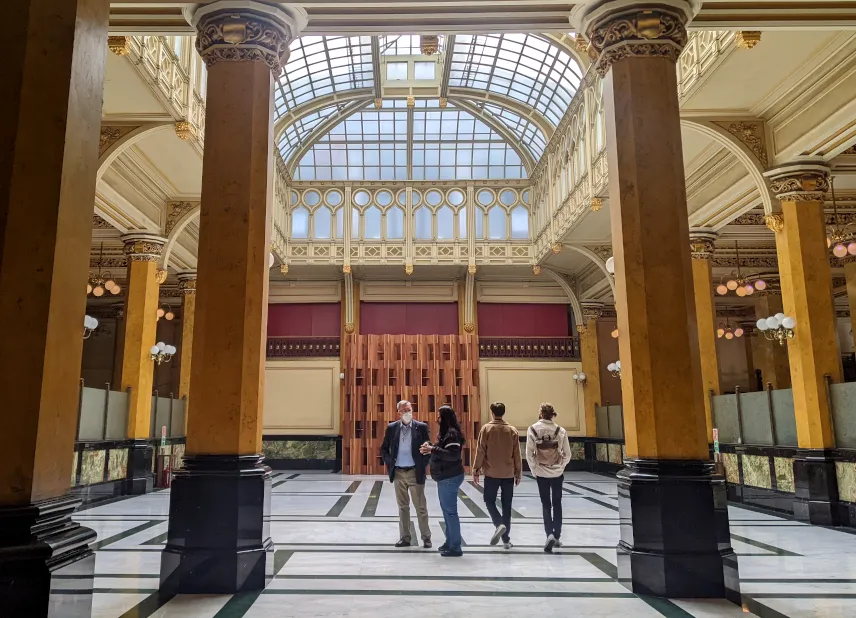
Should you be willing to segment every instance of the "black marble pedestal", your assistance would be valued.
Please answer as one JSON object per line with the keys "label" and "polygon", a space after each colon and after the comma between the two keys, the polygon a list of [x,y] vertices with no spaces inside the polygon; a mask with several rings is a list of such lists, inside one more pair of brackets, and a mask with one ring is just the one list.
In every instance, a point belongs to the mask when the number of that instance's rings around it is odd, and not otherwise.
{"label": "black marble pedestal", "polygon": [[125,484],[125,495],[140,495],[152,492],[154,484],[153,466],[154,450],[153,446],[146,440],[135,440],[128,446],[128,457],[127,474]]}
{"label": "black marble pedestal", "polygon": [[95,557],[88,544],[96,539],[95,532],[72,521],[71,515],[81,502],[77,497],[68,495],[21,506],[0,506],[0,616],[27,618],[90,618],[91,612]]}
{"label": "black marble pedestal", "polygon": [[269,532],[271,493],[271,469],[262,464],[262,455],[193,455],[183,458],[184,467],[175,471],[171,487],[168,539],[161,560],[161,591],[169,594],[188,593],[227,594],[263,589],[273,577],[273,546]]}
{"label": "black marble pedestal", "polygon": [[844,513],[840,506],[835,464],[831,451],[822,449],[799,449],[793,458],[794,484],[795,492],[793,506],[795,518],[812,524],[829,526],[844,525]]}
{"label": "black marble pedestal", "polygon": [[636,593],[671,598],[726,598],[736,603],[741,601],[736,557],[731,547],[724,479],[715,475],[713,461],[628,460],[618,475],[619,508],[621,539],[617,548],[619,581]]}

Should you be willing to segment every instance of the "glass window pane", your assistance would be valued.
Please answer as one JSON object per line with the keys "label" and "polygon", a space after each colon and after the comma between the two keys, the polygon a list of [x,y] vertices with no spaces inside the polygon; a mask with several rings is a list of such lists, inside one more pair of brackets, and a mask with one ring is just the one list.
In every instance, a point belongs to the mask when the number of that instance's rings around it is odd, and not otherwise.
{"label": "glass window pane", "polygon": [[459,209],[458,214],[458,225],[459,229],[458,233],[460,239],[467,239],[467,209],[465,205]]}
{"label": "glass window pane", "polygon": [[436,64],[433,62],[415,62],[415,69],[414,78],[418,80],[431,80],[435,79],[435,70]]}
{"label": "glass window pane", "polygon": [[518,206],[511,211],[511,239],[525,239],[529,238],[529,212],[522,206]]}
{"label": "glass window pane", "polygon": [[398,207],[393,207],[387,211],[386,218],[386,237],[389,239],[404,239],[404,214],[402,209]]}
{"label": "glass window pane", "polygon": [[331,236],[331,213],[329,209],[325,207],[321,207],[317,209],[313,215],[314,228],[313,237],[317,239],[329,239]]}
{"label": "glass window pane", "polygon": [[387,72],[386,79],[389,81],[406,80],[408,77],[408,62],[391,62],[387,64]]}
{"label": "glass window pane", "polygon": [[475,217],[475,223],[476,239],[483,239],[484,237],[483,231],[484,217],[484,211],[480,208],[476,208]]}
{"label": "glass window pane", "polygon": [[489,239],[503,239],[507,238],[506,223],[506,211],[502,208],[498,206],[494,206],[488,211],[489,227]]}
{"label": "glass window pane", "polygon": [[454,239],[454,220],[453,211],[447,206],[443,206],[437,213],[437,238],[443,240]]}
{"label": "glass window pane", "polygon": [[365,229],[363,237],[367,239],[379,239],[381,236],[381,211],[376,207],[372,206],[365,211],[364,220]]}
{"label": "glass window pane", "polygon": [[355,239],[360,237],[359,225],[360,219],[360,213],[358,209],[352,207],[352,227],[351,238]]}
{"label": "glass window pane", "polygon": [[417,209],[414,214],[415,226],[415,237],[422,240],[431,239],[432,237],[432,212],[426,207],[424,206]]}
{"label": "glass window pane", "polygon": [[336,210],[336,238],[341,239],[344,237],[344,208],[340,208]]}
{"label": "glass window pane", "polygon": [[301,239],[308,238],[309,228],[309,211],[303,207],[298,207],[292,211],[292,238]]}

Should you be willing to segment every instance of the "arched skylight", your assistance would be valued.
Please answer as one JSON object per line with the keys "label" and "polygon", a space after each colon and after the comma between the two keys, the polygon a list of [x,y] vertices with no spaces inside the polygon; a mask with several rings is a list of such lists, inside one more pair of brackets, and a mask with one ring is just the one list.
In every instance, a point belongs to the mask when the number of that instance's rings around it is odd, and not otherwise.
{"label": "arched skylight", "polygon": [[340,107],[339,105],[331,105],[306,115],[288,125],[284,130],[279,140],[278,147],[284,161],[287,161],[294,151],[313,130],[327,118],[338,111]]}
{"label": "arched skylight", "polygon": [[312,99],[333,93],[356,89],[372,88],[374,82],[372,65],[371,36],[332,37],[318,36],[303,36],[291,43],[289,60],[284,69],[283,75],[275,85],[275,119],[297,106]]}
{"label": "arched skylight", "polygon": [[484,110],[503,123],[513,134],[517,135],[523,144],[526,145],[536,160],[542,156],[547,144],[547,140],[540,128],[533,122],[526,118],[522,117],[509,109],[489,103],[478,104]]}
{"label": "arched skylight", "polygon": [[454,87],[467,87],[506,95],[530,106],[542,113],[556,126],[562,118],[580,83],[582,72],[576,60],[541,36],[529,34],[490,34],[486,35],[456,35],[449,84]]}

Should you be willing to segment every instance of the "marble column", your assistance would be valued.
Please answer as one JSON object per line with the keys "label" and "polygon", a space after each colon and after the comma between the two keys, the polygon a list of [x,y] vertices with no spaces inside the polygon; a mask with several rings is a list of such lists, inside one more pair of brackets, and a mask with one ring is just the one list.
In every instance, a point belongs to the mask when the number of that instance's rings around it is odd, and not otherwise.
{"label": "marble column", "polygon": [[584,413],[586,436],[593,437],[598,436],[596,409],[601,404],[601,390],[600,359],[598,343],[597,322],[603,312],[603,303],[598,302],[582,301],[584,324],[577,326],[580,340],[580,349],[583,372],[586,376],[586,384],[581,387],[583,391]]}
{"label": "marble column", "polygon": [[851,329],[851,335],[856,341],[856,256],[848,256],[840,261],[844,264],[847,294],[850,311]]}
{"label": "marble column", "polygon": [[840,523],[838,488],[832,450],[835,446],[832,416],[827,395],[827,378],[834,384],[842,381],[842,368],[836,333],[836,323],[824,212],[825,193],[829,188],[829,169],[821,160],[784,166],[766,173],[771,182],[771,190],[780,202],[782,213],[767,218],[775,232],[785,314],[796,319],[795,337],[787,341],[799,451],[794,458],[794,517],[816,524],[835,525]]}
{"label": "marble column", "polygon": [[157,315],[159,296],[158,265],[165,239],[151,234],[132,234],[122,237],[125,243],[124,252],[128,260],[128,277],[125,289],[125,321],[121,384],[121,390],[129,392],[129,408],[127,428],[127,436],[131,443],[129,447],[126,492],[133,495],[151,492],[153,488],[152,460],[155,454],[152,442],[152,402],[154,371],[154,363],[151,358],[150,349],[157,341]]}
{"label": "marble column", "polygon": [[700,362],[707,439],[709,443],[713,443],[713,426],[711,404],[711,395],[721,395],[720,372],[717,351],[716,339],[717,320],[713,292],[712,261],[716,234],[710,230],[691,230],[690,235],[693,285],[696,310],[696,321],[698,334],[697,345]]}
{"label": "marble column", "polygon": [[179,398],[185,400],[185,422],[189,413],[190,399],[190,380],[192,364],[193,346],[193,337],[195,321],[196,289],[196,281],[197,275],[196,271],[184,271],[178,275],[180,292],[182,296],[182,328],[179,385]]}
{"label": "marble column", "polygon": [[273,546],[269,532],[271,470],[262,464],[262,408],[269,276],[268,265],[273,202],[273,77],[279,77],[287,59],[289,43],[299,32],[306,13],[283,6],[243,0],[214,2],[197,6],[190,19],[198,34],[195,46],[208,67],[205,144],[202,184],[193,355],[190,388],[193,398],[187,421],[187,441],[184,468],[176,470],[171,492],[168,536],[161,563],[161,590],[180,593],[232,593],[263,589],[273,574]]}
{"label": "marble column", "polygon": [[691,260],[687,247],[689,233],[675,62],[687,41],[685,25],[695,5],[679,0],[645,4],[617,0],[577,6],[573,19],[581,23],[593,50],[596,71],[603,76],[612,236],[616,270],[615,280],[627,456],[618,477],[621,538],[617,550],[620,581],[637,593],[668,597],[727,597],[740,602],[736,559],[730,543],[724,480],[716,475],[709,453],[698,355],[696,351],[697,327]]}
{"label": "marble column", "polygon": [[0,321],[5,326],[0,340],[0,386],[5,414],[0,447],[0,613],[10,616],[78,618],[91,615],[91,594],[52,596],[51,591],[64,586],[63,575],[76,574],[75,587],[91,590],[95,558],[89,546],[96,533],[70,520],[81,500],[69,492],[76,430],[88,267],[106,58],[109,3],[105,0],[67,0],[60,2],[17,0],[3,6],[3,60],[0,71],[3,94],[0,98]]}
{"label": "marble column", "polygon": [[[787,389],[791,387],[791,379],[790,366],[787,349],[776,342],[767,339],[760,333],[757,343],[757,366],[761,370],[764,387],[771,383],[773,389]],[[781,286],[778,281],[767,279],[768,286],[766,290],[756,293],[755,309],[756,313],[756,320],[773,316],[784,311]]]}

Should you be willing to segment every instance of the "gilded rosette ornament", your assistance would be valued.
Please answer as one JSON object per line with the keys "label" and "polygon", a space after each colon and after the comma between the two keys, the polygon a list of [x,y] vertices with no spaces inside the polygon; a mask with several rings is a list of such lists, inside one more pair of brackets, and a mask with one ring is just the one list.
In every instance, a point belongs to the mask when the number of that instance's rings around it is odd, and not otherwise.
{"label": "gilded rosette ornament", "polygon": [[280,76],[289,56],[289,44],[299,33],[307,18],[302,9],[273,6],[256,2],[236,2],[222,1],[200,6],[193,15],[192,23],[197,29],[196,48],[208,67],[220,62],[259,61],[267,64],[275,78]]}
{"label": "gilded rosette ornament", "polygon": [[685,12],[667,5],[659,5],[648,10],[639,7],[608,11],[608,3],[604,10],[592,15],[587,25],[587,36],[590,45],[589,53],[595,60],[595,69],[602,78],[616,61],[631,57],[663,57],[676,62],[688,39],[685,26],[688,16]]}

